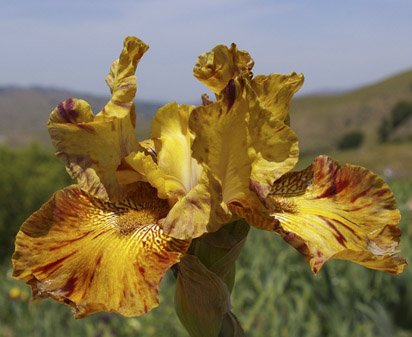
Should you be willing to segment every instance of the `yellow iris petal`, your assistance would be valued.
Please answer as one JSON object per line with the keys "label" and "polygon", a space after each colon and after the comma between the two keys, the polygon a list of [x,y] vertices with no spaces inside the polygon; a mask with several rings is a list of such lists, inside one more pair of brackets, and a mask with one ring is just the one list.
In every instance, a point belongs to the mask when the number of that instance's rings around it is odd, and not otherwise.
{"label": "yellow iris petal", "polygon": [[272,216],[278,221],[274,228],[282,237],[303,254],[310,264],[312,270],[316,273],[326,261],[332,258],[350,260],[370,268],[399,274],[406,267],[406,262],[398,255],[398,248],[400,231],[397,225],[400,218],[399,212],[396,208],[394,197],[389,188],[381,179],[366,169],[351,165],[339,166],[336,162],[325,156],[321,156],[316,158],[312,166],[301,172],[287,174],[275,183],[271,194],[267,200],[267,206],[272,209]]}
{"label": "yellow iris petal", "polygon": [[236,199],[242,198],[249,193],[249,179],[251,172],[251,160],[248,154],[247,116],[249,107],[247,101],[242,98],[242,91],[241,84],[231,81],[222,98],[217,102],[204,106],[200,106],[193,110],[190,119],[189,124],[195,135],[195,139],[193,143],[193,156],[201,163],[207,166],[221,184],[223,200],[227,204]]}
{"label": "yellow iris petal", "polygon": [[14,276],[27,282],[32,287],[34,295],[38,297],[50,297],[73,307],[76,317],[82,317],[98,311],[116,312],[126,316],[135,316],[142,315],[158,305],[158,288],[165,271],[178,261],[187,248],[189,242],[176,240],[165,235],[158,225],[159,219],[167,214],[168,207],[166,202],[157,198],[153,190],[141,184],[138,191],[121,202],[117,203],[104,202],[91,196],[75,186],[70,187],[58,192],[37,212],[32,215],[23,225],[17,236],[15,252],[13,256]]}
{"label": "yellow iris petal", "polygon": [[284,122],[288,122],[288,110],[292,97],[299,89],[303,85],[304,78],[302,74],[296,74],[294,72],[288,75],[279,74],[263,75],[256,75],[251,82],[253,90],[258,98],[260,105],[271,112],[271,119],[276,119]]}
{"label": "yellow iris petal", "polygon": [[299,152],[297,135],[273,112],[278,110],[268,110],[261,105],[260,97],[256,95],[250,87],[246,86],[245,91],[249,107],[248,130],[250,139],[249,154],[253,161],[250,180],[251,178],[250,186],[261,198],[265,197],[269,191],[273,182],[292,169],[298,161]]}
{"label": "yellow iris petal", "polygon": [[[219,45],[211,51],[200,56],[194,68],[194,75],[218,95],[218,103],[195,109],[194,116],[202,115],[198,122],[193,120],[191,126],[197,138],[194,146],[198,148],[200,142],[217,143],[210,137],[217,137],[225,141],[226,152],[233,151],[232,157],[236,156],[237,165],[241,172],[239,179],[243,181],[243,187],[237,186],[233,195],[240,190],[244,190],[247,183],[257,193],[260,198],[265,198],[273,182],[294,167],[298,159],[298,140],[296,135],[288,126],[288,109],[291,98],[303,83],[303,76],[295,73],[288,75],[273,74],[268,76],[260,75],[253,78],[251,71],[253,61],[247,52],[237,50],[235,45],[228,47]],[[214,120],[209,123],[209,127],[195,126],[212,117],[203,115],[213,115]],[[224,111],[235,110],[233,120],[229,122]],[[219,131],[205,129],[215,127],[218,123],[222,124]],[[237,131],[238,135],[234,145],[230,140]],[[229,186],[223,186],[223,193],[229,190]],[[227,170],[234,170],[228,165]],[[194,152],[195,157],[201,154]],[[202,151],[208,150],[206,145]],[[235,185],[232,180],[231,188]],[[221,162],[227,161],[224,157]],[[228,156],[223,152],[223,157]],[[246,151],[249,161],[245,156]],[[233,175],[230,171],[226,174]],[[228,196],[223,196],[226,201]],[[221,173],[217,174],[221,179]],[[220,166],[219,170],[225,169]]]}
{"label": "yellow iris petal", "polygon": [[218,102],[196,108],[191,114],[190,126],[196,136],[193,145],[193,156],[208,167],[222,184],[223,199],[227,204],[232,200],[249,199],[251,187],[262,199],[266,196],[273,182],[294,167],[298,159],[298,142],[296,134],[282,121],[272,118],[272,113],[261,106],[257,96],[246,81],[240,80],[232,80],[223,92]]}
{"label": "yellow iris petal", "polygon": [[175,203],[167,216],[162,223],[162,227],[166,233],[172,237],[185,240],[199,237],[205,233],[210,232],[214,232],[221,228],[224,224],[229,222],[231,218],[231,214],[227,208],[222,202],[222,194],[220,185],[208,171],[204,170],[197,184],[182,198]]}
{"label": "yellow iris petal", "polygon": [[142,41],[134,37],[126,37],[124,41],[124,47],[119,58],[112,63],[109,73],[106,78],[106,82],[111,90],[112,96],[110,100],[99,114],[107,117],[112,116],[118,118],[126,117],[129,116],[134,128],[135,122],[134,100],[136,92],[136,78],[135,74],[138,63],[149,47]]}
{"label": "yellow iris petal", "polygon": [[181,105],[174,103],[169,103],[158,110],[153,120],[152,127],[151,137],[154,141],[155,149],[157,156],[157,164],[159,168],[164,174],[165,178],[166,189],[172,193],[183,195],[189,192],[196,184],[203,169],[192,156],[191,152],[192,138],[188,123],[190,114],[193,109],[193,106]]}
{"label": "yellow iris petal", "polygon": [[192,135],[189,129],[188,122],[192,107],[175,103],[171,103],[164,106],[158,110],[153,121],[152,132],[152,137],[154,148],[150,149],[150,154],[146,148],[146,153],[139,152],[131,154],[124,159],[124,162],[143,176],[145,180],[152,184],[158,191],[159,197],[164,198],[181,198],[193,188],[197,183],[202,172],[202,168],[191,155],[192,139]]}
{"label": "yellow iris petal", "polygon": [[241,74],[248,76],[251,76],[251,69],[253,68],[254,62],[248,52],[238,50],[235,44],[232,44],[230,48],[224,45],[218,45],[209,52],[200,55],[193,69],[194,76],[203,83],[216,94],[220,94],[226,87],[230,80]]}
{"label": "yellow iris petal", "polygon": [[51,113],[48,126],[52,141],[57,150],[57,155],[65,162],[69,172],[73,178],[77,179],[81,187],[99,198],[116,200],[121,197],[125,192],[123,187],[118,184],[115,174],[117,168],[122,158],[131,152],[140,149],[135,137],[135,116],[133,102],[136,89],[136,79],[134,74],[139,60],[148,47],[138,39],[129,37],[125,39],[124,48],[119,59],[114,62],[107,80],[112,92],[112,98],[99,114],[94,116],[87,102],[76,99],[70,99],[63,102]]}

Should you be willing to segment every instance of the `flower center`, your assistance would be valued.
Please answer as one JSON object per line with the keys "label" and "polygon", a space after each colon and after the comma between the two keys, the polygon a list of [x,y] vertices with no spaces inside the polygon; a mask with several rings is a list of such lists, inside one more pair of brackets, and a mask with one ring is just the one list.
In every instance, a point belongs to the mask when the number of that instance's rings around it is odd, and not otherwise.
{"label": "flower center", "polygon": [[121,235],[127,235],[139,229],[144,226],[152,224],[157,224],[159,220],[165,217],[169,211],[168,201],[160,199],[155,195],[156,191],[145,184],[141,184],[138,192],[129,198],[118,204],[112,205],[114,206],[113,213],[115,216],[114,224],[118,233]]}

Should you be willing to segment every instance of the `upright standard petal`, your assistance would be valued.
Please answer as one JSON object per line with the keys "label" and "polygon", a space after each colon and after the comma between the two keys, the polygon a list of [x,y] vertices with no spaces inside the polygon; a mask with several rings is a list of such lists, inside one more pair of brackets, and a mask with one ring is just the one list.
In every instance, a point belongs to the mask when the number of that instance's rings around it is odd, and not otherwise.
{"label": "upright standard petal", "polygon": [[225,89],[229,82],[231,80],[240,75],[244,75],[248,77],[252,76],[251,70],[253,69],[254,62],[248,52],[238,50],[235,44],[232,43],[230,48],[224,45],[218,45],[209,52],[200,55],[193,69],[194,76],[216,94],[218,95]]}
{"label": "upright standard petal", "polygon": [[266,228],[276,231],[288,242],[303,254],[310,264],[312,270],[316,273],[326,261],[332,258],[350,260],[370,268],[381,270],[396,274],[402,272],[406,265],[405,260],[399,256],[398,250],[400,231],[397,225],[400,218],[399,212],[396,208],[394,196],[387,185],[377,176],[368,170],[361,167],[350,165],[341,166],[336,162],[325,156],[318,156],[312,166],[303,171],[290,173],[276,181],[266,202],[277,222],[273,228]]}
{"label": "upright standard petal", "polygon": [[243,85],[238,81],[231,80],[221,97],[217,102],[204,106],[200,106],[194,109],[190,117],[189,124],[191,129],[194,133],[195,137],[192,148],[194,157],[202,164],[206,165],[215,176],[222,186],[222,191],[223,201],[228,204],[232,201],[239,199],[244,199],[249,193],[249,180],[251,172],[251,166],[252,162],[248,154],[248,145],[247,122],[249,107],[248,102],[243,97]]}
{"label": "upright standard petal", "polygon": [[193,106],[181,105],[174,103],[169,103],[158,110],[153,120],[152,126],[151,137],[153,139],[157,156],[157,165],[164,175],[166,185],[166,189],[170,191],[169,193],[184,195],[190,191],[197,183],[202,172],[202,168],[192,156],[191,149],[193,136],[190,131],[188,123],[190,114],[193,109]]}
{"label": "upright standard petal", "polygon": [[126,316],[135,316],[142,315],[158,305],[158,288],[165,271],[178,261],[187,249],[189,242],[172,239],[164,234],[158,225],[159,219],[167,215],[168,207],[166,202],[157,198],[154,190],[145,183],[141,183],[136,193],[118,203],[104,202],[91,196],[76,186],[70,187],[58,192],[23,224],[17,236],[15,252],[13,258],[14,276],[25,281],[31,286],[35,297],[51,297],[58,301],[72,306],[76,317],[78,318],[100,311],[116,312]]}
{"label": "upright standard petal", "polygon": [[[270,104],[266,102],[269,106],[263,106],[259,96],[246,83],[245,88],[245,95],[249,104],[248,124],[247,122],[249,141],[249,155],[253,161],[250,179],[250,186],[257,194],[261,199],[265,198],[269,192],[272,184],[284,174],[290,171],[297,163],[299,154],[298,139],[295,133],[283,120],[278,118],[276,106]],[[277,103],[281,105],[282,101]]]}
{"label": "upright standard petal", "polygon": [[241,79],[231,80],[217,102],[194,109],[190,119],[190,126],[196,136],[193,145],[193,156],[208,167],[222,184],[223,199],[229,206],[230,202],[243,200],[243,204],[256,197],[251,195],[250,189],[254,190],[261,198],[265,197],[274,181],[293,168],[298,159],[298,144],[296,134],[282,121],[271,118],[271,112],[261,107],[258,99],[249,85],[247,80]]}
{"label": "upright standard petal", "polygon": [[290,103],[293,96],[299,89],[302,86],[304,79],[303,75],[293,72],[288,75],[279,74],[263,75],[256,75],[251,82],[252,87],[262,107],[270,111],[272,114],[271,118],[285,122],[289,124],[288,112]]}
{"label": "upright standard petal", "polygon": [[[253,61],[248,53],[244,51],[239,51],[233,43],[230,48],[220,45],[216,47],[211,51],[200,56],[194,68],[194,75],[207,86],[217,94],[218,104],[208,104],[203,108],[199,108],[205,115],[212,109],[237,109],[241,106],[244,111],[232,113],[244,122],[242,128],[248,130],[246,135],[239,135],[239,139],[243,137],[242,146],[246,149],[251,162],[250,175],[250,186],[260,198],[265,198],[273,182],[294,167],[298,159],[298,140],[296,135],[288,126],[289,121],[287,112],[292,96],[299,88],[303,82],[303,76],[295,73],[288,75],[273,74],[268,76],[261,75],[254,78],[251,72]],[[195,131],[196,137],[202,137],[198,132],[204,132],[206,128],[204,127]],[[233,123],[233,129],[241,133],[239,126]],[[218,117],[222,123],[225,117]],[[236,100],[242,103],[235,106]],[[223,132],[217,137],[222,138]],[[204,119],[210,117],[200,117]]]}
{"label": "upright standard petal", "polygon": [[114,62],[107,80],[112,92],[112,98],[99,114],[94,116],[88,103],[77,99],[70,99],[63,102],[51,113],[48,126],[52,141],[57,150],[57,156],[64,161],[71,176],[76,179],[81,187],[96,197],[114,200],[119,199],[125,191],[119,184],[115,175],[116,170],[122,158],[139,148],[135,135],[135,115],[133,102],[136,89],[136,79],[134,74],[139,60],[148,47],[141,41],[135,38],[127,37],[124,43],[124,48],[119,59]]}

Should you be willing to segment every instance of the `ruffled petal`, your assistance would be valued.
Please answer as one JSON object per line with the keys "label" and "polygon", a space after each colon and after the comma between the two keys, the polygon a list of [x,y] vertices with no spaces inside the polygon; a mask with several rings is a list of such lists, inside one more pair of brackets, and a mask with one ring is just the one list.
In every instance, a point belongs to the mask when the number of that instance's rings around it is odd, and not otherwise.
{"label": "ruffled petal", "polygon": [[402,272],[406,265],[405,260],[400,256],[398,251],[400,231],[397,225],[400,219],[400,214],[396,207],[394,196],[387,185],[377,176],[365,168],[351,165],[341,166],[336,162],[325,156],[318,156],[312,166],[301,172],[290,173],[275,182],[269,197],[266,201],[276,222],[273,228],[265,228],[277,231],[283,238],[303,254],[310,264],[312,270],[316,273],[326,261],[333,258],[349,260],[373,269],[381,270],[396,274]]}
{"label": "ruffled petal", "polygon": [[262,199],[267,195],[273,182],[292,169],[298,160],[298,142],[296,134],[282,121],[272,118],[272,112],[261,107],[258,99],[248,83],[241,79],[230,81],[220,99],[215,103],[193,109],[189,123],[195,135],[193,146],[193,156],[201,163],[206,165],[222,184],[223,199],[227,204],[232,200],[249,199],[251,187]]}
{"label": "ruffled petal", "polygon": [[112,96],[110,100],[102,110],[96,117],[100,116],[120,118],[125,117],[129,117],[134,128],[135,126],[135,120],[134,101],[136,93],[136,78],[135,74],[138,63],[149,47],[142,41],[135,37],[129,37],[124,38],[124,47],[119,58],[112,63],[109,74],[106,77],[106,82],[110,89]]}
{"label": "ruffled petal", "polygon": [[218,45],[209,52],[200,55],[193,69],[194,76],[211,90],[218,95],[225,89],[231,79],[233,79],[239,75],[252,76],[251,69],[253,68],[254,62],[248,52],[238,50],[235,44],[232,44],[230,48],[224,45]]}
{"label": "ruffled petal", "polygon": [[271,119],[279,120],[284,122],[288,122],[288,111],[291,100],[293,96],[299,89],[302,86],[304,79],[303,75],[293,72],[287,75],[280,74],[262,75],[256,75],[251,82],[252,87],[258,99],[261,106],[271,112]]}
{"label": "ruffled petal", "polygon": [[222,193],[220,184],[208,171],[204,170],[197,184],[183,197],[175,203],[165,219],[162,222],[162,229],[170,236],[178,239],[187,240],[199,237],[205,233],[215,232],[220,229],[223,225],[231,220],[232,215],[227,207],[222,201]]}
{"label": "ruffled petal", "polygon": [[195,137],[192,148],[193,156],[202,164],[208,167],[222,186],[222,191],[223,201],[228,204],[233,200],[241,198],[250,193],[249,188],[249,181],[252,162],[248,154],[248,145],[247,122],[249,107],[248,102],[242,98],[243,89],[241,83],[232,80],[225,90],[225,93],[220,100],[212,104],[205,106],[200,106],[194,109],[190,117],[189,124],[191,129],[194,133]]}
{"label": "ruffled petal", "polygon": [[257,193],[260,198],[265,198],[269,192],[273,183],[283,175],[291,170],[297,164],[299,153],[298,138],[294,131],[282,120],[278,119],[276,113],[263,107],[258,96],[252,91],[248,85],[245,91],[249,107],[248,130],[250,140],[249,151],[249,155],[253,161],[250,179],[250,187]]}
{"label": "ruffled petal", "polygon": [[[142,181],[149,182],[157,191],[159,198],[165,199],[170,197],[170,191],[174,191],[179,190],[180,185],[179,181],[173,179],[169,179],[168,184],[168,190],[166,187],[166,180],[167,178],[158,166],[154,158],[149,154],[142,152],[134,152],[122,159],[122,163],[117,173],[120,179],[121,177],[123,183],[131,183],[137,181]],[[134,170],[135,174],[132,174]]]}
{"label": "ruffled petal", "polygon": [[179,105],[174,102],[166,105],[159,109],[153,119],[151,137],[153,139],[157,156],[157,164],[159,168],[163,173],[165,177],[166,190],[171,194],[184,195],[190,191],[196,184],[203,169],[192,156],[191,151],[192,136],[188,126],[189,116],[194,107],[186,105]]}
{"label": "ruffled petal", "polygon": [[[181,105],[174,103],[169,103],[158,110],[153,121],[152,130],[152,136],[154,148],[146,147],[144,152],[140,152],[132,153],[123,159],[122,164],[119,168],[117,173],[120,179],[125,183],[133,181],[133,178],[146,181],[158,190],[159,197],[177,200],[181,198],[188,193],[191,189],[195,187],[203,170],[202,166],[192,157],[191,149],[193,137],[189,129],[188,122],[193,106]],[[138,176],[133,174],[130,169],[136,171],[143,179]]]}
{"label": "ruffled petal", "polygon": [[138,39],[129,37],[125,39],[124,48],[119,59],[113,63],[107,80],[112,92],[112,98],[100,113],[94,116],[88,103],[78,99],[70,99],[63,102],[52,111],[49,121],[48,126],[52,141],[57,150],[57,154],[65,163],[69,172],[73,178],[78,180],[79,185],[94,196],[104,199],[118,200],[125,194],[124,187],[120,186],[116,178],[115,172],[122,158],[131,152],[139,149],[139,145],[136,140],[134,128],[135,124],[135,116],[133,102],[136,89],[136,79],[134,74],[139,59],[147,49],[146,45]]}
{"label": "ruffled petal", "polygon": [[158,224],[159,219],[165,216],[169,208],[166,202],[157,198],[153,189],[146,184],[141,183],[137,192],[118,203],[110,203],[94,198],[76,186],[70,187],[58,192],[23,224],[17,236],[15,252],[13,258],[14,276],[25,281],[31,286],[35,297],[51,297],[58,301],[72,306],[76,317],[82,317],[98,311],[116,312],[126,316],[135,316],[142,315],[158,305],[158,290],[160,282],[166,270],[179,261],[188,246],[189,242],[172,239],[164,234]]}
{"label": "ruffled petal", "polygon": [[[260,198],[264,199],[267,195],[273,182],[292,169],[297,164],[299,151],[297,135],[288,127],[288,108],[293,95],[303,83],[303,76],[295,73],[288,75],[273,74],[268,76],[261,75],[254,78],[251,72],[253,61],[247,52],[237,50],[235,45],[228,47],[220,45],[211,51],[200,56],[194,68],[194,75],[217,94],[218,101],[214,104],[206,100],[207,104],[203,107],[197,108],[192,114],[190,126],[194,131],[196,138],[194,146],[194,156],[201,161],[199,153],[195,153],[195,148],[199,149],[200,137],[208,142],[207,138],[214,137],[225,141],[225,147],[233,152],[240,167],[241,174],[239,179],[246,181],[242,176],[249,170],[250,188],[255,191]],[[236,138],[236,147],[229,141],[236,133],[240,134]],[[219,123],[221,123],[220,130],[207,131]],[[237,123],[225,115],[231,115],[238,119]],[[210,120],[208,126],[202,126],[206,119]],[[204,145],[202,151],[208,151],[208,146]],[[229,187],[223,187],[223,192],[227,191]],[[237,186],[236,191],[245,188]],[[221,162],[228,161],[224,157]],[[250,157],[247,161],[245,154]],[[201,133],[210,133],[202,136]],[[223,156],[227,156],[223,150]],[[222,173],[216,173],[220,177]]]}

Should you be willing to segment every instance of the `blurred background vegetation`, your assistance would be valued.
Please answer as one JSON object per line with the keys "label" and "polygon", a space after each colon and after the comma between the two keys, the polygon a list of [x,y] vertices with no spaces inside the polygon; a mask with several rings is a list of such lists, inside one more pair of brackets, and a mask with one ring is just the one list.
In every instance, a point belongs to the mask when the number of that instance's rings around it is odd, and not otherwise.
{"label": "blurred background vegetation", "polygon": [[[60,100],[73,96],[85,98],[98,110],[107,99],[51,89],[6,87],[0,90],[0,252],[0,337],[41,337],[77,336],[103,337],[116,336],[165,336],[187,336],[174,313],[173,300],[174,286],[172,274],[167,275],[162,285],[161,306],[142,318],[125,318],[110,314],[96,314],[81,320],[73,319],[69,308],[50,301],[30,302],[30,292],[27,286],[12,279],[10,262],[15,236],[22,222],[57,190],[71,183],[62,164],[53,157],[46,129],[47,114]],[[370,270],[347,262],[333,261],[328,263],[318,276],[313,276],[302,257],[274,234],[252,230],[238,262],[237,281],[232,297],[234,310],[249,336],[258,337],[276,336],[379,337],[412,337],[412,270],[409,266],[402,275],[396,276]],[[291,124],[299,135],[303,154],[299,168],[307,166],[317,154],[325,153],[342,162],[348,162],[368,167],[385,178],[392,187],[402,214],[402,254],[408,261],[412,260],[412,70],[398,75],[376,84],[342,94],[298,97],[294,102],[291,113]],[[138,138],[148,137],[151,117],[160,103],[137,102]]]}

